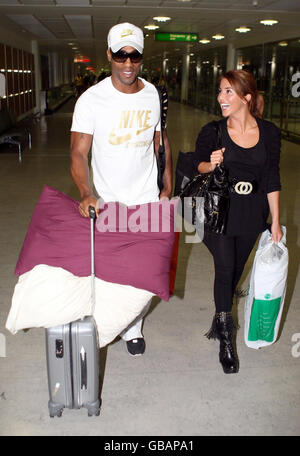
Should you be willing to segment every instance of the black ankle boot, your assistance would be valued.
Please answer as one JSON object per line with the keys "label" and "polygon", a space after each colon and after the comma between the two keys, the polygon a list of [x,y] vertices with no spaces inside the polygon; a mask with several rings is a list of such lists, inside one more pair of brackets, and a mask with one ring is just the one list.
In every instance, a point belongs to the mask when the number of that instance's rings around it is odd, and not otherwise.
{"label": "black ankle boot", "polygon": [[212,324],[211,329],[204,335],[209,339],[218,339],[220,342],[220,347],[219,360],[222,365],[224,373],[228,374],[231,373],[237,373],[239,368],[238,360],[234,350],[233,341],[233,333],[235,328],[231,312],[221,312],[215,314]]}

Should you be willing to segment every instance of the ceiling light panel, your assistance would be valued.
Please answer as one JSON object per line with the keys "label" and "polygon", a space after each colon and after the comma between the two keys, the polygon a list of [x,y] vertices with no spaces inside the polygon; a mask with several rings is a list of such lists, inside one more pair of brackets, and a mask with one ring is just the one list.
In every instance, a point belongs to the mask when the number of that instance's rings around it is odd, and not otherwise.
{"label": "ceiling light panel", "polygon": [[143,7],[148,6],[152,8],[152,7],[156,7],[161,5],[161,0],[128,0],[127,3],[128,6],[136,6]]}
{"label": "ceiling light panel", "polygon": [[277,20],[269,19],[263,19],[265,20],[261,20],[260,23],[266,26],[272,26],[278,23],[278,21]]}
{"label": "ceiling light panel", "polygon": [[[236,9],[244,9],[256,11],[268,9],[268,8],[274,10],[273,6],[276,2],[276,0],[256,0],[257,5],[254,5],[255,0],[231,0],[230,3],[229,8]],[[287,0],[281,0],[277,3],[279,3],[283,4]],[[224,1],[224,7],[226,7],[226,1]],[[217,0],[213,0],[214,3]]]}
{"label": "ceiling light panel", "polygon": [[56,4],[60,6],[89,6],[90,4],[90,0],[56,0]]}
{"label": "ceiling light panel", "polygon": [[252,30],[251,29],[251,28],[244,26],[242,26],[237,28],[234,30],[240,33],[246,33]]}
{"label": "ceiling light panel", "polygon": [[211,37],[216,40],[221,40],[225,38],[225,36],[220,34],[216,34]]}
{"label": "ceiling light panel", "polygon": [[[192,8],[199,6],[201,8],[228,8],[228,7],[231,2],[229,2],[225,0],[206,0],[199,2],[192,0],[189,2],[184,1],[180,0],[177,0],[176,4],[177,8],[180,5],[185,7]],[[173,6],[174,6],[175,1],[169,2],[171,1],[166,1],[166,3],[173,3],[172,7]]]}
{"label": "ceiling light panel", "polygon": [[0,5],[6,5],[6,7],[9,3],[10,6],[19,5],[20,5],[19,1],[17,0],[0,0]]}
{"label": "ceiling light panel", "polygon": [[92,0],[92,6],[124,6],[125,4],[125,0]]}
{"label": "ceiling light panel", "polygon": [[[31,5],[35,6],[42,5],[55,6],[55,2],[52,0],[20,0],[22,1],[18,3],[20,4],[27,5]],[[8,3],[10,3],[10,0],[9,0],[5,2]]]}
{"label": "ceiling light panel", "polygon": [[92,34],[92,27],[91,16],[89,15],[66,15],[63,17],[65,17],[67,21],[75,36],[82,39],[90,39],[93,37]]}
{"label": "ceiling light panel", "polygon": [[18,24],[23,28],[43,39],[55,39],[55,36],[34,17],[35,16],[29,15],[7,15],[10,19]]}
{"label": "ceiling light panel", "polygon": [[153,17],[153,20],[160,22],[166,22],[170,20],[171,18],[167,16],[157,16]]}
{"label": "ceiling light panel", "polygon": [[224,7],[225,8],[229,7],[232,3],[232,1],[220,0],[203,0],[205,1],[201,1],[201,7],[204,6],[205,8],[209,6],[209,5],[212,7],[216,7],[220,8]]}
{"label": "ceiling light panel", "polygon": [[73,35],[73,34],[63,17],[38,17],[38,18],[45,27],[58,38],[66,39],[72,39]]}
{"label": "ceiling light panel", "polygon": [[145,25],[144,28],[148,30],[155,30],[159,28],[160,27],[154,24],[147,24],[149,25]]}
{"label": "ceiling light panel", "polygon": [[161,6],[164,7],[180,7],[180,6],[184,7],[188,7],[190,8],[195,1],[189,0],[165,0]]}

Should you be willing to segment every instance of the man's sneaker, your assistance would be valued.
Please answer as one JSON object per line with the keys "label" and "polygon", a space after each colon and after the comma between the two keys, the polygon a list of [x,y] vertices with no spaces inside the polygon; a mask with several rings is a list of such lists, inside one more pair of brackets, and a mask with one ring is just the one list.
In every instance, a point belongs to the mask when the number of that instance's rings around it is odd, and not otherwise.
{"label": "man's sneaker", "polygon": [[145,342],[144,338],[137,338],[127,341],[126,343],[129,354],[133,356],[137,356],[142,355],[145,351]]}

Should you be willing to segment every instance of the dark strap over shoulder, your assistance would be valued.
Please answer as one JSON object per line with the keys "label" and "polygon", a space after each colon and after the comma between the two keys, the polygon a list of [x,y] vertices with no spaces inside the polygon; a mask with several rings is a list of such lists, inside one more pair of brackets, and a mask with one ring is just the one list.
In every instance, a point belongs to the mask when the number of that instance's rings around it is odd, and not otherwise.
{"label": "dark strap over shoulder", "polygon": [[160,104],[160,116],[161,122],[160,141],[159,148],[157,153],[158,176],[157,181],[160,192],[163,188],[163,177],[165,169],[166,160],[165,153],[165,149],[163,137],[163,132],[166,127],[166,123],[168,107],[168,96],[167,89],[163,86],[155,86],[157,90],[159,96]]}
{"label": "dark strap over shoulder", "polygon": [[222,121],[216,121],[216,120],[212,122],[215,130],[216,132],[216,138],[217,136],[216,145],[217,149],[221,149],[222,147],[222,130],[220,122]]}
{"label": "dark strap over shoulder", "polygon": [[162,86],[155,86],[158,92],[159,97],[160,101],[161,124],[161,127],[162,131],[166,128],[166,124],[168,109],[168,93],[166,87]]}

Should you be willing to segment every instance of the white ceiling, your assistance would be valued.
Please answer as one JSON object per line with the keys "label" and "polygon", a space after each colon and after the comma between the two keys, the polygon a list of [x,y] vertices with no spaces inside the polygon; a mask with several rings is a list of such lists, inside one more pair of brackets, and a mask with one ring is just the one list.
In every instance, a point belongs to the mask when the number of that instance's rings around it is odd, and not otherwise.
{"label": "white ceiling", "polygon": [[[171,53],[176,48],[186,49],[187,43],[158,43],[154,41],[154,32],[147,32],[143,26],[154,22],[153,16],[162,15],[171,16],[171,21],[160,25],[159,31],[176,32],[191,32],[198,33],[199,37],[211,39],[211,43],[207,45],[195,44],[194,50],[224,45],[230,42],[236,47],[241,47],[284,39],[300,37],[300,0],[250,0],[193,0],[184,2],[177,0],[0,0],[0,26],[39,42],[41,52],[56,51],[66,54],[75,52],[68,43],[73,42],[82,54],[90,57],[93,64],[105,63],[106,38],[109,27],[120,22],[131,22],[142,28],[148,35],[145,40],[145,57],[167,51]],[[277,19],[279,23],[271,27],[260,25],[260,19]],[[242,24],[252,28],[251,32],[244,34],[237,33],[234,29]],[[217,42],[210,37],[217,33],[225,34],[225,39]]]}

